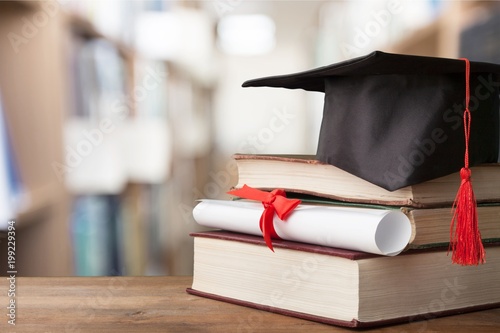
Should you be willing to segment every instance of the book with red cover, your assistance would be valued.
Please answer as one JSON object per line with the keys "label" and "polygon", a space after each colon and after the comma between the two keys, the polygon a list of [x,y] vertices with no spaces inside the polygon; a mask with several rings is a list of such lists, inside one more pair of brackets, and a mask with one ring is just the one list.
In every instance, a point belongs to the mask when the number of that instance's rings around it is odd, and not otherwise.
{"label": "book with red cover", "polygon": [[500,307],[500,287],[497,280],[500,275],[500,245],[487,245],[488,261],[483,265],[468,267],[451,264],[446,248],[408,251],[395,257],[388,257],[341,249],[281,240],[273,240],[275,252],[270,251],[261,237],[222,231],[191,233],[195,243],[193,285],[185,291],[191,294],[276,313],[339,326],[352,327],[368,327],[409,322],[496,307]]}

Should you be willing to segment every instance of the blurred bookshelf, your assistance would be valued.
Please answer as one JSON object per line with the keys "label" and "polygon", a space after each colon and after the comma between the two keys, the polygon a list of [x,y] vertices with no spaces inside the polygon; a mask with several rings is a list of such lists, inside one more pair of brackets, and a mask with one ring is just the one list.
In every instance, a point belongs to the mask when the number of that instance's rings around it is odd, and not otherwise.
{"label": "blurred bookshelf", "polygon": [[[63,34],[60,28],[63,23],[59,14],[50,17],[46,14],[40,17],[39,27],[31,20],[36,13],[43,13],[42,2],[16,1],[1,1],[0,6],[0,33],[10,38],[1,38],[0,88],[8,132],[12,143],[13,157],[17,165],[27,201],[14,218],[16,230],[16,253],[17,271],[20,276],[37,275],[72,275],[71,243],[68,234],[68,217],[70,213],[70,200],[64,185],[52,170],[52,162],[62,159],[64,105],[62,97],[66,95],[64,72],[61,66],[65,61],[61,51]],[[1,240],[1,274],[6,274],[7,254],[7,243]]]}
{"label": "blurred bookshelf", "polygon": [[[73,13],[68,18],[71,33],[67,43],[73,82],[73,106],[64,125],[66,145],[76,147],[93,136],[95,142],[104,137],[102,144],[95,144],[92,151],[73,172],[67,174],[66,183],[74,197],[70,222],[76,275],[175,275],[190,274],[192,269],[192,245],[188,236],[194,227],[190,216],[179,215],[179,207],[183,205],[191,206],[195,204],[191,192],[204,170],[210,157],[209,149],[199,149],[200,142],[209,147],[211,143],[210,130],[205,129],[210,125],[212,87],[191,72],[190,67],[181,62],[145,56],[136,50],[127,33],[122,36],[111,36],[100,31],[98,22]],[[133,1],[124,6],[137,6]],[[124,9],[127,14],[135,9]],[[209,133],[200,139],[202,133]]]}
{"label": "blurred bookshelf", "polygon": [[496,35],[499,26],[498,22],[500,15],[500,4],[495,1],[473,1],[454,1],[444,2],[444,7],[434,21],[427,25],[414,31],[409,35],[396,42],[388,48],[388,52],[453,58],[462,57],[469,57],[474,60],[481,61],[499,62],[500,58],[492,56],[487,58],[486,55],[497,49],[497,41],[490,35]]}
{"label": "blurred bookshelf", "polygon": [[[156,60],[141,56],[134,48],[130,35],[133,24],[127,20],[133,12],[141,10],[137,2],[127,0],[121,24],[123,28],[103,28],[93,15],[96,8],[86,8],[83,2],[72,2],[66,7],[54,1],[1,1],[0,6],[0,34],[15,33],[18,39],[3,38],[0,45],[0,95],[14,154],[28,202],[12,217],[16,222],[16,258],[19,276],[173,275],[191,274],[192,246],[188,234],[194,228],[190,215],[186,217],[180,207],[194,205],[193,191],[203,179],[209,165],[211,140],[210,130],[212,86],[191,73],[188,66],[167,60]],[[0,238],[0,276],[7,273],[7,243],[5,238]],[[88,2],[91,7],[101,5],[94,2]]]}

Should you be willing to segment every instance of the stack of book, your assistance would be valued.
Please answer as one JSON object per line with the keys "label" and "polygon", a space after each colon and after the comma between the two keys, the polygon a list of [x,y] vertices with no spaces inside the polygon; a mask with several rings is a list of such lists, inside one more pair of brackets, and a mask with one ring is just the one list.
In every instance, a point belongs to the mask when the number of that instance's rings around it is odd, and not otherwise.
{"label": "stack of book", "polygon": [[232,194],[251,201],[202,200],[195,208],[192,215],[199,224],[221,230],[193,234],[195,251],[193,286],[187,290],[194,294],[321,322],[351,327],[362,327],[433,318],[439,316],[500,306],[500,288],[497,281],[500,274],[500,228],[499,109],[498,89],[478,99],[478,91],[485,90],[484,82],[500,73],[500,65],[472,62],[466,59],[450,59],[392,54],[376,51],[365,56],[298,73],[274,76],[246,81],[242,87],[272,87],[325,92],[325,101],[316,156],[282,156],[236,155],[239,179]]}
{"label": "stack of book", "polygon": [[[193,294],[291,316],[345,327],[366,327],[420,320],[500,306],[500,289],[496,280],[500,274],[500,247],[496,243],[500,238],[500,165],[486,164],[473,168],[480,227],[487,254],[487,262],[483,265],[467,267],[452,264],[448,251],[452,204],[461,178],[454,174],[390,192],[330,165],[319,162],[311,156],[269,155],[237,155],[238,182],[234,188],[242,188],[246,185],[261,190],[284,189],[289,197],[300,198],[302,202],[284,222],[274,217],[275,229],[280,239],[272,239],[273,251],[268,248],[259,228],[259,219],[264,207],[260,202],[213,200],[202,200],[192,212],[198,223],[218,230],[193,233],[195,248],[193,286],[186,291]],[[373,227],[369,222],[376,217]],[[388,219],[392,224],[382,225]]]}

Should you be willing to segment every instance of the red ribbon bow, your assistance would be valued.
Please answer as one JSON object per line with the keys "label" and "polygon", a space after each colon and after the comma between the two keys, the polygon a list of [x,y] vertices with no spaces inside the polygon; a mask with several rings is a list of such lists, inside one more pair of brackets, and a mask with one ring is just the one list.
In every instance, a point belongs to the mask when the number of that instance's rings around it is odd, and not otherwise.
{"label": "red ribbon bow", "polygon": [[280,239],[275,230],[273,220],[275,212],[279,218],[284,221],[288,216],[301,202],[299,199],[288,199],[284,190],[280,189],[276,189],[270,192],[262,191],[245,185],[240,189],[233,190],[226,193],[246,199],[261,201],[264,207],[264,211],[260,217],[259,226],[267,246],[274,252],[271,238]]}

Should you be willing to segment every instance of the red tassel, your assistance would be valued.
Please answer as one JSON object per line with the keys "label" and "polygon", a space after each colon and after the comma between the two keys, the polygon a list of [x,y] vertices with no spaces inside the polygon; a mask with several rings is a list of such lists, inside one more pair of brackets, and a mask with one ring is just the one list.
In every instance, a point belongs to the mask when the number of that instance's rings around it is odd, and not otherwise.
{"label": "red tassel", "polygon": [[470,64],[468,59],[463,59],[466,64],[466,96],[464,116],[465,148],[465,167],[461,169],[460,173],[462,181],[453,205],[454,213],[450,228],[450,248],[452,251],[452,263],[463,265],[476,265],[485,263],[485,253],[478,225],[477,206],[476,199],[473,191],[471,179],[471,171],[469,168],[468,148],[470,132],[471,115],[469,109],[470,92],[469,83]]}
{"label": "red tassel", "polygon": [[[452,252],[452,262],[461,265],[476,265],[485,263],[485,253],[481,238],[481,235],[478,226],[477,205],[471,182],[471,172],[469,168],[463,167],[460,172],[462,181],[453,206],[455,210],[450,229],[450,234],[451,240],[450,245]],[[456,231],[453,232],[454,226]]]}

